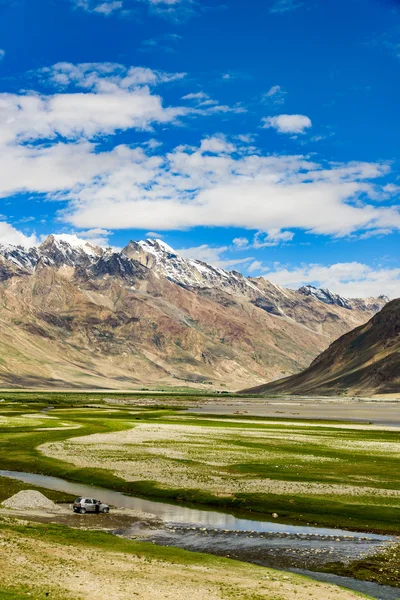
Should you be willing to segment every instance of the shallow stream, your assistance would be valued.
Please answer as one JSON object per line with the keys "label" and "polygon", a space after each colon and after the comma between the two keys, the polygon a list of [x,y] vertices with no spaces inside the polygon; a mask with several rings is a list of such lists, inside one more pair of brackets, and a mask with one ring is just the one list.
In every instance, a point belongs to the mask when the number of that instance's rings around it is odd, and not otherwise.
{"label": "shallow stream", "polygon": [[382,535],[328,528],[290,525],[262,520],[251,516],[245,518],[214,510],[203,510],[130,496],[115,491],[38,474],[0,470],[0,476],[12,478],[44,488],[81,496],[95,497],[117,508],[126,508],[149,513],[163,520],[165,524],[162,528],[144,529],[138,524],[113,532],[123,537],[148,540],[161,545],[174,546],[238,559],[258,564],[302,573],[314,579],[332,582],[369,595],[380,600],[400,600],[400,589],[327,574],[315,572],[326,563],[339,560],[343,561],[358,559],[380,550],[395,541],[393,537]]}

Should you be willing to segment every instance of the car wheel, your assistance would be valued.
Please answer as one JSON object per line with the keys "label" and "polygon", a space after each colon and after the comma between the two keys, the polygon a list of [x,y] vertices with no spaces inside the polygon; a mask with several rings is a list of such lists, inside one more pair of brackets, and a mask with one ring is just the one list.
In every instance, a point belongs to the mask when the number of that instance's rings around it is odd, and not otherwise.
{"label": "car wheel", "polygon": [[86,509],[85,508],[81,508],[80,511],[81,514],[85,514],[86,513]]}
{"label": "car wheel", "polygon": [[102,512],[106,514],[109,513],[109,509],[108,507],[104,507]]}

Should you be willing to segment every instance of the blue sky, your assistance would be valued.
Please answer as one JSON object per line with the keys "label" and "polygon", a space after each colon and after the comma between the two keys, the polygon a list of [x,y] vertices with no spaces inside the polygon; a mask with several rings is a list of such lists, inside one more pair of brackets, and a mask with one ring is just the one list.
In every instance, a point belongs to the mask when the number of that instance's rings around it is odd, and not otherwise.
{"label": "blue sky", "polygon": [[99,244],[122,247],[130,240],[156,235],[187,255],[294,288],[305,283],[326,286],[347,296],[400,295],[398,116],[400,81],[400,2],[393,0],[265,0],[261,1],[131,0],[0,0],[0,238],[3,243],[36,244],[49,233],[73,233]]}

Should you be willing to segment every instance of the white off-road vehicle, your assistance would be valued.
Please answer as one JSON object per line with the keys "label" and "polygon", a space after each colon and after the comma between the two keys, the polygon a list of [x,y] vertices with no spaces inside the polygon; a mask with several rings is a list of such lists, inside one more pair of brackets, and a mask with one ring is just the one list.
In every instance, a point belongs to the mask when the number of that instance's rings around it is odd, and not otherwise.
{"label": "white off-road vehicle", "polygon": [[108,513],[110,509],[109,505],[102,503],[101,501],[94,498],[79,497],[74,501],[73,508],[74,512],[83,514],[87,512],[102,513]]}

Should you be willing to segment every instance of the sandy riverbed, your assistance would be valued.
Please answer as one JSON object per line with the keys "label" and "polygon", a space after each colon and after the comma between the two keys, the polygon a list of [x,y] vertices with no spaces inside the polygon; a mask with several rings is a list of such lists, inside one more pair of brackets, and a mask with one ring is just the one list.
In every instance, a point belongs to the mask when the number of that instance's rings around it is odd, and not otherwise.
{"label": "sandy riverbed", "polygon": [[277,417],[295,419],[302,419],[363,421],[383,425],[390,425],[400,427],[400,395],[389,399],[382,398],[378,399],[374,398],[310,397],[252,398],[217,400],[210,399],[191,408],[191,412],[220,415],[240,413],[252,416]]}

